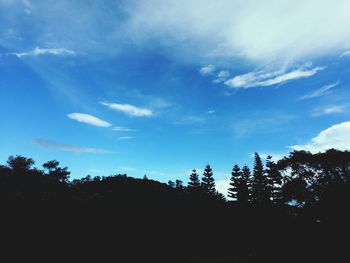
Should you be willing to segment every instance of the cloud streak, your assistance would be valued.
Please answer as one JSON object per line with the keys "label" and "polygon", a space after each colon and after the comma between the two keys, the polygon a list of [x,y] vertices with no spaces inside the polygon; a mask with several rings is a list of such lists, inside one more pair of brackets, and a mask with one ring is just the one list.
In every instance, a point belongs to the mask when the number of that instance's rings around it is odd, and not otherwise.
{"label": "cloud streak", "polygon": [[338,82],[333,83],[328,85],[326,85],[322,87],[321,88],[314,91],[299,98],[299,100],[305,100],[320,97],[329,94],[331,92],[331,88],[332,89],[340,84],[339,80]]}
{"label": "cloud streak", "polygon": [[46,55],[65,56],[72,56],[76,55],[76,52],[68,49],[62,48],[43,48],[37,47],[33,49],[33,50],[25,52],[20,52],[8,53],[8,55],[13,55],[18,57],[19,58],[25,57],[27,56],[32,57]]}
{"label": "cloud streak", "polygon": [[202,67],[199,72],[200,72],[201,76],[202,74],[203,76],[212,74],[216,69],[217,68],[213,65],[208,65],[203,67]]}
{"label": "cloud streak", "polygon": [[117,131],[117,132],[121,131],[119,132],[124,132],[135,131],[135,129],[131,129],[126,127],[118,126],[116,126],[112,128],[113,131]]}
{"label": "cloud streak", "polygon": [[151,109],[143,108],[138,107],[133,105],[127,104],[110,103],[106,102],[101,102],[99,103],[113,110],[117,111],[122,112],[130,116],[137,117],[149,117],[155,114],[153,112]]}
{"label": "cloud streak", "polygon": [[71,113],[66,116],[69,118],[75,120],[79,122],[85,123],[91,125],[101,127],[111,127],[112,125],[111,123],[107,122],[96,117],[88,114],[80,113]]}
{"label": "cloud streak", "polygon": [[320,71],[324,69],[323,67],[307,68],[303,67],[287,72],[283,71],[265,72],[252,72],[241,75],[236,76],[224,82],[226,85],[232,88],[238,89],[240,88],[247,89],[245,88],[265,87],[286,83],[286,82],[303,78],[311,77]]}
{"label": "cloud streak", "polygon": [[340,150],[350,150],[350,121],[346,122],[343,122],[332,126],[322,131],[308,142],[303,145],[295,145],[288,147],[294,150],[302,150],[309,151],[313,153],[321,152],[329,149],[334,148]]}
{"label": "cloud streak", "polygon": [[33,139],[34,143],[46,149],[56,151],[60,151],[74,153],[85,153],[100,154],[109,153],[111,152],[101,149],[86,147],[84,147],[60,143],[45,139]]}
{"label": "cloud streak", "polygon": [[332,105],[334,106],[329,106],[322,108],[317,108],[313,110],[312,116],[315,117],[326,115],[341,113],[345,112],[348,106],[346,105]]}

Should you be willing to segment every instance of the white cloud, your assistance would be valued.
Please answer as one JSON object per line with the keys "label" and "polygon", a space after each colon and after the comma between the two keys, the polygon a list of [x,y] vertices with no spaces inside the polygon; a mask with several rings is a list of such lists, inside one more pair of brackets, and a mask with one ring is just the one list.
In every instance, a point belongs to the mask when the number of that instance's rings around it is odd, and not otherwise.
{"label": "white cloud", "polygon": [[217,78],[213,80],[213,83],[220,83],[225,82],[230,75],[230,72],[227,70],[223,70],[221,71],[217,74]]}
{"label": "white cloud", "polygon": [[202,67],[199,72],[200,72],[201,75],[208,75],[212,73],[216,70],[216,67],[213,65],[209,65]]}
{"label": "white cloud", "polygon": [[[349,0],[306,0],[297,2],[286,0],[272,0],[268,2],[256,0],[182,0],[170,1],[158,0],[136,1],[109,1],[102,5],[97,2],[92,2],[88,5],[83,1],[59,0],[61,1],[34,1],[36,14],[28,17],[27,25],[37,25],[30,28],[31,39],[38,43],[48,43],[55,46],[64,46],[91,54],[118,54],[122,46],[133,41],[137,46],[150,45],[159,45],[167,50],[166,54],[181,61],[187,60],[201,65],[212,63],[230,62],[236,64],[234,59],[244,59],[260,65],[276,63],[280,66],[297,61],[304,61],[330,54],[339,54],[345,50],[350,40],[350,33],[348,29],[350,4]],[[5,22],[18,20],[18,8],[23,9],[23,5],[5,4],[7,14],[4,18]],[[19,3],[14,0],[1,0],[1,3]],[[19,30],[23,23],[12,23]],[[7,48],[12,48],[10,43],[5,43]]]}
{"label": "white cloud", "polygon": [[228,178],[226,179],[218,180],[215,182],[216,186],[216,190],[220,193],[224,195],[226,198],[228,193],[228,189],[230,186],[230,179]]}
{"label": "white cloud", "polygon": [[296,150],[302,150],[309,151],[313,153],[321,152],[331,148],[334,148],[340,150],[350,150],[350,121],[346,122],[343,122],[332,126],[320,132],[317,136],[313,138],[307,143],[303,145],[296,145],[290,146],[291,149]]}
{"label": "white cloud", "polygon": [[217,75],[218,78],[226,78],[230,76],[230,72],[227,70],[222,70],[224,71],[220,71]]}
{"label": "white cloud", "polygon": [[171,41],[176,43],[173,47],[179,49],[187,49],[186,55],[193,53],[202,57],[211,57],[231,58],[239,57],[264,64],[269,63],[278,63],[282,65],[289,62],[307,60],[327,54],[337,54],[344,49],[345,45],[350,42],[350,32],[348,28],[350,21],[349,10],[350,4],[349,0],[306,0],[297,3],[293,1],[281,0],[270,0],[267,5],[265,1],[253,0],[219,0],[215,1],[181,0],[174,1],[151,0],[147,1],[137,1],[135,6],[130,9],[131,17],[129,23],[137,39],[151,39],[155,38],[166,45]]}
{"label": "white cloud", "polygon": [[322,108],[317,108],[313,110],[312,116],[316,117],[319,116],[332,114],[341,113],[345,112],[348,106],[346,105],[332,105],[334,106],[329,106]]}
{"label": "white cloud", "polygon": [[88,114],[80,113],[71,113],[66,116],[69,118],[77,121],[95,126],[104,127],[108,127],[112,126],[112,124],[96,117]]}
{"label": "white cloud", "polygon": [[111,129],[114,131],[121,131],[122,132],[135,131],[135,129],[131,129],[126,127],[118,126],[116,126]]}
{"label": "white cloud", "polygon": [[321,88],[314,91],[299,98],[301,100],[311,99],[314,98],[318,97],[323,96],[330,93],[330,90],[339,85],[340,83],[339,81],[328,85],[326,85],[322,87]]}
{"label": "white cloud", "polygon": [[122,140],[126,140],[133,139],[133,137],[129,136],[122,136],[117,139]]}
{"label": "white cloud", "polygon": [[103,105],[106,106],[111,109],[114,110],[122,112],[131,116],[140,117],[148,117],[154,115],[153,111],[150,109],[137,107],[129,104],[107,103],[109,102],[99,102]]}
{"label": "white cloud", "polygon": [[111,152],[101,149],[86,147],[77,146],[65,144],[60,143],[45,139],[34,139],[34,143],[35,143],[44,148],[50,150],[67,152],[76,153],[91,153],[96,154],[111,153]]}
{"label": "white cloud", "polygon": [[19,58],[27,56],[31,56],[50,55],[54,55],[58,56],[61,55],[65,56],[70,55],[75,55],[77,54],[73,51],[68,49],[62,48],[43,48],[37,47],[32,50],[27,52],[23,52],[7,53],[10,55],[14,55],[18,57]]}
{"label": "white cloud", "polygon": [[244,88],[265,87],[270,86],[278,84],[282,84],[288,81],[294,80],[302,78],[310,77],[314,75],[318,72],[324,69],[323,67],[319,67],[311,68],[303,66],[288,72],[283,71],[263,72],[252,72],[241,75],[236,76],[233,78],[226,81],[225,82],[226,85],[233,88]]}
{"label": "white cloud", "polygon": [[207,115],[211,115],[215,113],[216,111],[212,109],[208,110],[205,114]]}

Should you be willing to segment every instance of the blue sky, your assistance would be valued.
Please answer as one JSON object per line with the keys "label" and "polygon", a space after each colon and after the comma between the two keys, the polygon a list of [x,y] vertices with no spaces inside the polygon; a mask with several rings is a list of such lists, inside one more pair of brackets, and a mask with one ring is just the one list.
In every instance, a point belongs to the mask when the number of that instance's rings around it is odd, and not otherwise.
{"label": "blue sky", "polygon": [[0,110],[1,114],[0,159],[3,164],[9,155],[19,154],[31,157],[40,165],[47,160],[56,159],[71,169],[73,178],[91,175],[107,175],[122,172],[139,178],[146,174],[151,178],[162,181],[178,179],[186,181],[192,168],[202,169],[208,162],[212,165],[219,187],[226,184],[234,163],[252,165],[251,154],[257,151],[263,156],[270,154],[278,158],[292,149],[303,149],[315,152],[333,147],[350,151],[349,92],[350,76],[350,2],[343,0],[324,1],[308,0],[301,2],[271,0],[267,6],[257,0],[211,1],[180,0],[174,1],[151,0],[147,1],[63,1],[0,0]]}

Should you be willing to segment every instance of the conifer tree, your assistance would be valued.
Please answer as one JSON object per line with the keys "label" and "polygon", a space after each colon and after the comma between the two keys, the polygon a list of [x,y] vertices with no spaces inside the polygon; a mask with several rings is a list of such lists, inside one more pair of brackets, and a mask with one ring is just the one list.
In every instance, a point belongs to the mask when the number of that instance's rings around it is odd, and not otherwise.
{"label": "conifer tree", "polygon": [[238,201],[239,197],[241,176],[242,175],[240,169],[240,168],[237,164],[233,167],[230,180],[230,187],[228,190],[228,197],[229,197]]}
{"label": "conifer tree", "polygon": [[240,189],[238,197],[238,200],[240,200],[240,203],[244,204],[248,204],[250,201],[250,189],[251,189],[250,185],[251,173],[249,168],[246,164],[242,167],[240,185]]}
{"label": "conifer tree", "polygon": [[196,189],[200,187],[200,182],[199,177],[196,171],[196,169],[193,169],[189,179],[188,186],[190,188],[196,188]]}
{"label": "conifer tree", "polygon": [[273,156],[269,155],[266,160],[266,167],[267,185],[270,196],[270,200],[275,204],[280,203],[282,197],[281,196],[281,192],[282,176],[280,172],[278,170],[275,162],[273,160],[272,162],[272,157]]}
{"label": "conifer tree", "polygon": [[255,153],[254,160],[253,178],[252,181],[252,202],[255,204],[265,204],[269,201],[269,197],[267,193],[267,182],[266,177],[264,173],[264,169],[262,161],[258,153]]}
{"label": "conifer tree", "polygon": [[212,169],[208,163],[205,168],[203,173],[202,182],[202,187],[205,193],[213,195],[216,193],[215,185],[215,181],[213,177],[213,174]]}

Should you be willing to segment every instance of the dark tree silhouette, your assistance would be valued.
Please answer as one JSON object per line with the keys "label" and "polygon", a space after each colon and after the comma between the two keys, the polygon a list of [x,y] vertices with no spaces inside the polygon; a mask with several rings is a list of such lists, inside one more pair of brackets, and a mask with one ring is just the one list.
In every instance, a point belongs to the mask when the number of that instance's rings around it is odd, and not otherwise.
{"label": "dark tree silhouette", "polygon": [[16,155],[18,156],[10,156],[7,161],[8,167],[13,170],[12,171],[18,175],[23,175],[31,170],[33,165],[35,163],[33,159],[24,157],[20,155]]}
{"label": "dark tree silhouette", "polygon": [[240,190],[238,194],[238,200],[240,200],[240,203],[247,205],[250,201],[250,189],[251,189],[250,185],[251,173],[249,167],[246,165],[245,164],[242,168],[241,173],[242,175],[240,181]]}
{"label": "dark tree silhouette", "polygon": [[228,190],[228,197],[229,197],[237,201],[240,201],[238,197],[239,197],[240,189],[241,178],[242,174],[239,166],[237,164],[233,167],[232,171],[229,186],[230,184],[230,188]]}
{"label": "dark tree silhouette", "polygon": [[178,189],[183,189],[184,188],[183,185],[183,181],[182,181],[178,179],[175,181],[175,188]]}
{"label": "dark tree silhouette", "polygon": [[282,199],[281,192],[282,176],[280,172],[278,171],[276,163],[272,160],[272,156],[268,154],[266,161],[266,167],[265,172],[266,170],[267,184],[267,190],[270,197],[270,200],[275,204],[280,204]]}
{"label": "dark tree silhouette", "polygon": [[193,169],[189,179],[188,186],[190,188],[196,189],[200,188],[200,182],[199,177],[196,171],[196,169]]}
{"label": "dark tree silhouette", "polygon": [[47,176],[49,176],[49,177],[59,181],[59,182],[68,183],[68,181],[70,173],[68,170],[67,166],[63,168],[59,167],[59,162],[55,160],[51,160],[53,161],[49,161],[43,164],[43,168],[44,168],[48,171]]}
{"label": "dark tree silhouette", "polygon": [[269,202],[269,198],[270,198],[267,186],[267,179],[264,173],[264,169],[262,161],[258,153],[255,153],[254,158],[254,165],[252,183],[252,203],[257,204],[265,204]]}
{"label": "dark tree silhouette", "polygon": [[215,181],[213,175],[212,169],[208,163],[205,168],[203,173],[202,182],[202,187],[205,193],[213,195],[216,193],[215,185]]}
{"label": "dark tree silhouette", "polygon": [[172,188],[175,188],[176,185],[175,182],[174,182],[170,180],[168,182],[168,186]]}

